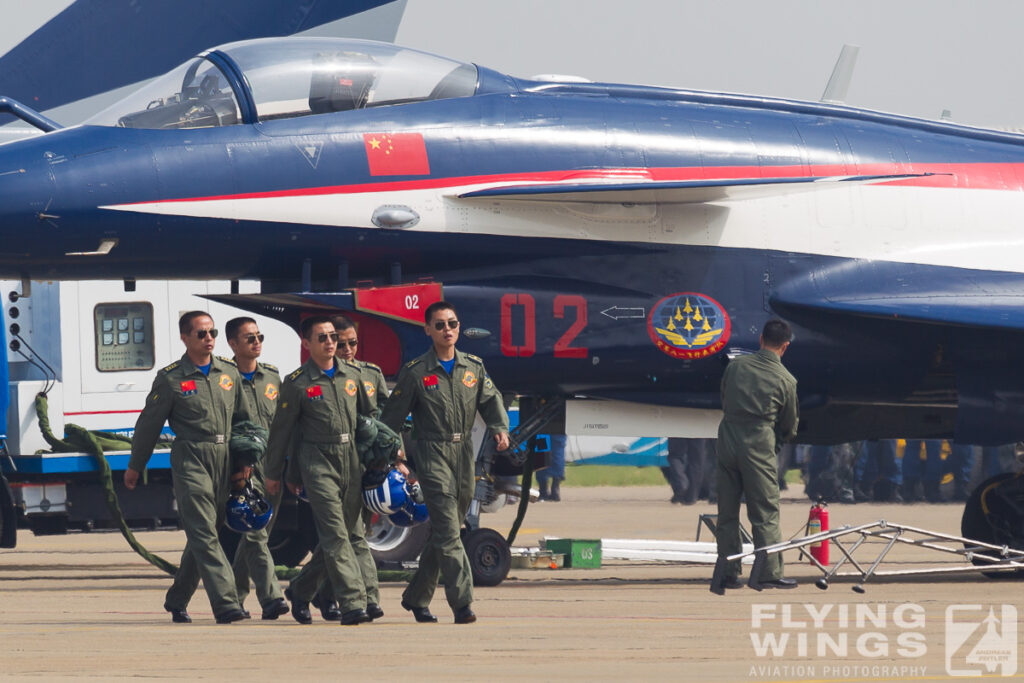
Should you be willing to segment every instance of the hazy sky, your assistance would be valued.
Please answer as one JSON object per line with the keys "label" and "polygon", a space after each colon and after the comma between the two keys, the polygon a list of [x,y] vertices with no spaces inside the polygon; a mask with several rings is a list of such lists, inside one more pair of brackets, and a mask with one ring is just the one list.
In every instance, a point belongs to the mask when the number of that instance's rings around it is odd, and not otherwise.
{"label": "hazy sky", "polygon": [[578,75],[593,79],[750,93],[816,100],[820,97],[844,42],[861,46],[847,102],[854,105],[932,118],[949,108],[955,120],[976,125],[1024,127],[1024,56],[1020,49],[1024,24],[1024,2],[1013,0],[718,0],[410,0],[395,42],[456,57],[522,76],[552,72]]}
{"label": "hazy sky", "polygon": [[[861,47],[847,101],[853,105],[933,118],[949,108],[955,120],[978,125],[1024,127],[1024,56],[1019,48],[1024,20],[1024,2],[1013,0],[675,0],[409,0],[397,37],[398,43],[448,55],[521,76],[548,73],[573,74],[593,79],[761,94],[815,100],[820,97],[842,45],[847,42]],[[0,55],[38,26],[64,8],[70,0],[0,0]]]}

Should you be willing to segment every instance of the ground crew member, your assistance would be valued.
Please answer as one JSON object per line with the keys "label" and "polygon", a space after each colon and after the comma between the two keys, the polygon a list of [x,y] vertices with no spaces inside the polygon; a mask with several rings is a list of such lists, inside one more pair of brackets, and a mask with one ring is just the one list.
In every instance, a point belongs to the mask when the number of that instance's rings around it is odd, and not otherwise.
{"label": "ground crew member", "polygon": [[[355,441],[356,415],[369,410],[358,367],[335,358],[338,336],[329,317],[313,316],[302,322],[302,345],[310,354],[310,359],[283,382],[279,406],[271,427],[265,471],[267,490],[270,495],[278,495],[294,431],[299,430],[301,442],[296,456],[304,489],[311,505],[330,583],[342,609],[341,624],[350,626],[368,621],[366,592],[351,540],[362,535],[361,506],[361,472]],[[314,582],[308,592],[299,592],[300,586],[290,586],[286,594],[292,601],[292,615],[301,623],[311,623],[307,605],[317,590]]]}
{"label": "ground crew member", "polygon": [[212,318],[203,311],[193,311],[180,316],[179,329],[186,351],[182,358],[159,371],[136,424],[130,461],[124,475],[125,487],[134,490],[166,420],[176,435],[170,453],[174,492],[187,543],[173,584],[167,593],[164,606],[178,624],[192,622],[186,610],[201,577],[217,622],[228,623],[245,618],[237,596],[231,567],[219,543],[217,529],[223,523],[231,470],[228,442],[233,421],[252,420],[252,413],[247,399],[241,388],[241,380],[233,361],[212,354],[217,334]]}
{"label": "ground crew member", "polygon": [[437,622],[428,609],[440,574],[444,577],[446,597],[458,623],[474,623],[471,567],[460,538],[460,529],[474,494],[475,459],[470,434],[478,409],[483,416],[501,451],[508,449],[508,418],[499,393],[478,357],[455,350],[460,325],[454,307],[445,301],[430,304],[425,313],[425,331],[433,343],[432,349],[403,367],[398,376],[395,388],[383,410],[381,420],[399,434],[407,415],[412,412],[417,447],[416,474],[420,482],[429,514],[430,532],[416,573],[403,594],[402,607],[412,612],[418,622]]}
{"label": "ground crew member", "polygon": [[[337,316],[332,321],[339,337],[336,354],[338,358],[359,368],[363,388],[366,394],[371,415],[377,417],[388,394],[387,385],[379,365],[355,359],[358,347],[358,335],[354,323],[345,316]],[[293,593],[305,596],[315,589],[317,595],[312,601],[313,605],[319,608],[324,620],[339,620],[340,612],[326,577],[322,548],[318,545],[311,558],[296,577],[291,580],[290,587]],[[363,506],[361,512],[363,535],[352,539],[353,549],[357,557],[367,596],[367,614],[373,619],[384,617],[384,613],[381,607],[377,568],[365,536],[371,525],[372,511]],[[301,485],[298,468],[288,466],[289,485]],[[401,471],[408,476],[408,470],[402,466]],[[360,482],[365,469],[360,468]]]}
{"label": "ground crew member", "polygon": [[[772,319],[765,324],[760,340],[761,349],[755,354],[742,356],[730,362],[725,371],[721,384],[723,418],[719,427],[717,448],[718,516],[717,546],[719,567],[724,567],[721,586],[712,585],[712,591],[721,592],[721,588],[739,588],[740,561],[727,562],[724,558],[741,552],[739,513],[741,498],[744,494],[755,548],[780,542],[779,513],[779,491],[776,454],[780,444],[795,437],[798,423],[797,382],[780,361],[792,338],[790,326],[782,320]],[[794,588],[796,580],[784,578],[781,554],[770,554],[759,579],[763,587]]]}
{"label": "ground crew member", "polygon": [[[257,361],[261,354],[264,337],[255,321],[247,316],[229,320],[225,327],[225,335],[234,353],[233,358],[242,380],[240,386],[246,394],[253,411],[254,422],[269,430],[277,405],[282,380],[275,366]],[[241,535],[232,563],[239,603],[243,605],[250,588],[250,575],[253,580],[264,620],[273,620],[289,611],[276,576],[274,563],[267,544],[281,498],[280,494],[269,497],[274,509],[274,516],[265,528]],[[266,495],[262,468],[257,465],[252,471],[251,484],[262,495]]]}

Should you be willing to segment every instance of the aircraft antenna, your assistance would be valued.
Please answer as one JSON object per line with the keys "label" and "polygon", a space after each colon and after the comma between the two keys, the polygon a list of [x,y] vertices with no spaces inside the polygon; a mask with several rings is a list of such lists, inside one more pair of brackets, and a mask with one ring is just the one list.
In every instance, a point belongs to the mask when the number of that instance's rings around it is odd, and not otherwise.
{"label": "aircraft antenna", "polygon": [[847,93],[859,51],[859,46],[844,44],[840,53],[821,99],[822,102],[840,104],[845,103]]}

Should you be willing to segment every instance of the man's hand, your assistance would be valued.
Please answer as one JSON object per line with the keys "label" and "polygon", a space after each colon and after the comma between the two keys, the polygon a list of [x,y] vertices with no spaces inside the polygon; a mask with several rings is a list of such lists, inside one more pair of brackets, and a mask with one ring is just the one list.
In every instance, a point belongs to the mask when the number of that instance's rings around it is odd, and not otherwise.
{"label": "man's hand", "polygon": [[288,481],[287,486],[291,493],[297,497],[298,497],[300,492],[303,488],[302,484],[297,484],[289,482]]}
{"label": "man's hand", "polygon": [[497,444],[497,451],[504,451],[508,449],[510,445],[509,437],[507,433],[504,432],[500,432],[494,435]]}
{"label": "man's hand", "polygon": [[129,490],[134,490],[136,487],[140,476],[139,472],[129,467],[125,470],[123,479],[125,487]]}
{"label": "man's hand", "polygon": [[281,490],[281,484],[280,480],[265,479],[265,486],[268,496],[275,496],[279,494]]}
{"label": "man's hand", "polygon": [[396,462],[395,469],[402,474],[405,478],[411,482],[416,480],[411,478],[412,476],[409,469],[406,464],[405,460],[400,460]]}

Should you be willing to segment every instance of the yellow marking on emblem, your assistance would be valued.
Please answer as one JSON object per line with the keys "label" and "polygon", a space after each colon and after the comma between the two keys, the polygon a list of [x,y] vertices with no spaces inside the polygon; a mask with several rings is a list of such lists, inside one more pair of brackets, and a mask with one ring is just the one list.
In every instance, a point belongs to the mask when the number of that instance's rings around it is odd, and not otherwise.
{"label": "yellow marking on emblem", "polygon": [[233,387],[233,382],[230,376],[226,374],[221,374],[219,381],[219,386],[226,391],[230,391]]}
{"label": "yellow marking on emblem", "polygon": [[357,392],[357,385],[354,379],[346,379],[345,388],[346,393],[350,396],[354,396]]}
{"label": "yellow marking on emblem", "polygon": [[278,391],[277,387],[273,384],[267,384],[265,391],[265,396],[270,400],[276,400],[278,396]]}

